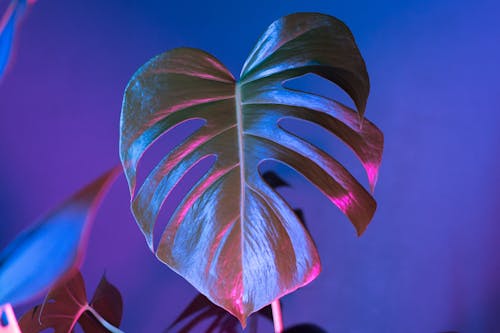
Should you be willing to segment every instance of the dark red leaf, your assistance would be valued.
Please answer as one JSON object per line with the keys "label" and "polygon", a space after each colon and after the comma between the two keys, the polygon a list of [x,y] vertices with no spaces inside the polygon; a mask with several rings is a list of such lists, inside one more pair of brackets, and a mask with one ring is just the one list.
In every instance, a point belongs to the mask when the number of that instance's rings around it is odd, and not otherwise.
{"label": "dark red leaf", "polygon": [[78,322],[86,333],[106,333],[110,331],[103,326],[104,320],[113,325],[118,327],[121,321],[123,304],[120,292],[103,277],[98,287],[90,304],[88,303],[86,294],[85,285],[81,273],[77,272],[74,276],[63,285],[59,285],[50,292],[47,297],[47,301],[42,305],[36,306],[21,317],[19,323],[23,333],[37,333],[49,328],[53,328],[55,333],[65,333],[72,332]]}

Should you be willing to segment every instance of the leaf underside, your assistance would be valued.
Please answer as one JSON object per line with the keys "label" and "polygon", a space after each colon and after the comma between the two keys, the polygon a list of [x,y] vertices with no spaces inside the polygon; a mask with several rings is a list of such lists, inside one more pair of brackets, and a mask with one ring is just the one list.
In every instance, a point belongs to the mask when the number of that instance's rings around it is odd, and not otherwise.
{"label": "leaf underside", "polygon": [[85,285],[81,273],[77,272],[74,276],[63,285],[59,286],[49,293],[46,304],[36,306],[21,317],[19,323],[23,333],[38,333],[50,328],[54,329],[54,333],[65,333],[72,332],[78,322],[85,333],[107,333],[111,332],[105,328],[95,316],[89,312],[90,307],[109,323],[117,327],[119,326],[122,318],[123,303],[121,294],[116,287],[109,283],[105,277],[103,276],[98,286],[90,303],[87,300]]}
{"label": "leaf underside", "polygon": [[[284,117],[307,121],[322,127],[339,138],[354,151],[365,168],[371,188],[375,185],[382,154],[383,138],[377,127],[363,117],[369,90],[369,81],[364,62],[349,29],[340,21],[330,16],[314,13],[299,13],[284,17],[274,22],[262,36],[246,61],[238,82],[216,58],[200,50],[188,48],[174,49],[155,57],[138,70],[126,88],[121,116],[120,155],[132,196],[132,211],[149,245],[159,259],[185,278],[213,302],[229,311],[245,325],[246,318],[252,313],[313,280],[320,272],[320,263],[316,248],[309,234],[292,209],[262,178],[258,170],[259,165],[268,159],[284,163],[304,176],[319,189],[351,220],[359,235],[363,232],[374,214],[376,204],[370,193],[337,161],[314,144],[283,129],[279,123]],[[205,125],[165,155],[136,192],[136,174],[138,164],[143,154],[154,141],[176,125],[194,119],[204,119]],[[153,231],[160,209],[169,194],[179,181],[194,165],[208,156],[216,156],[215,163],[183,199],[165,227],[157,248],[153,246]],[[358,112],[326,97],[284,88],[283,82],[309,73],[317,74],[342,88],[354,101]]]}

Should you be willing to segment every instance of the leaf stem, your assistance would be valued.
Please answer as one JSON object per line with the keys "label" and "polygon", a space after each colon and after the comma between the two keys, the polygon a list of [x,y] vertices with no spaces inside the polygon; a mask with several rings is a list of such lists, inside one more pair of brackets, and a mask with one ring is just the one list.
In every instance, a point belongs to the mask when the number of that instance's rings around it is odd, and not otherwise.
{"label": "leaf stem", "polygon": [[273,319],[275,333],[282,333],[284,329],[283,326],[282,314],[280,302],[279,298],[274,301],[271,304]]}
{"label": "leaf stem", "polygon": [[125,333],[122,331],[118,328],[114,326],[107,321],[96,311],[90,306],[89,307],[88,305],[87,310],[92,313],[93,316],[99,321],[102,326],[112,333]]}

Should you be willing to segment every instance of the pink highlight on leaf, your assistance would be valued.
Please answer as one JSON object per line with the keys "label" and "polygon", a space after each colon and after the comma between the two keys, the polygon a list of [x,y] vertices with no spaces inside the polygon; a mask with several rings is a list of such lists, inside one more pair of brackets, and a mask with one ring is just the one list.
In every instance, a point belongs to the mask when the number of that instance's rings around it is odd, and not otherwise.
{"label": "pink highlight on leaf", "polygon": [[[178,215],[177,214],[176,221],[177,219],[176,225],[180,224],[184,219],[187,213],[191,207],[194,202],[203,194],[208,187],[209,187],[223,175],[227,173],[235,167],[231,167],[229,168],[221,169],[216,172],[214,172],[209,176],[207,178],[200,186],[196,188],[195,192],[191,195],[186,203],[182,207],[182,209]],[[211,155],[203,157],[206,158]],[[201,161],[200,159],[196,164]]]}
{"label": "pink highlight on leaf", "polygon": [[[239,217],[237,217],[231,221],[220,230],[218,234],[215,238],[214,242],[210,248],[209,254],[208,257],[208,262],[214,262],[214,258],[216,253],[220,250],[221,246],[226,239],[235,223],[239,220]],[[205,272],[208,276],[211,266],[207,266]]]}
{"label": "pink highlight on leaf", "polygon": [[[218,169],[215,173],[213,167],[209,176],[202,180],[188,196],[182,206],[182,209],[173,216],[170,221],[161,237],[161,244],[167,242],[164,240],[169,239],[173,240],[177,231],[180,225],[184,220],[190,208],[208,188],[212,185],[221,177],[233,170],[237,165],[222,169]],[[164,246],[160,246],[156,252],[158,257],[164,256],[166,250],[171,251]],[[204,156],[196,161],[184,174],[186,174],[193,167],[204,159],[217,155],[212,154]]]}
{"label": "pink highlight on leaf", "polygon": [[[194,77],[208,80],[221,82],[228,83],[233,83],[234,79],[232,80],[226,79],[213,75],[207,73],[199,72],[186,72],[185,70],[181,69],[174,68],[170,68],[167,70],[158,70],[154,73],[156,74],[160,74],[165,73],[173,74],[188,75]],[[207,59],[212,65],[213,63],[215,68],[218,63],[215,61],[211,59]],[[225,73],[232,76],[229,77],[233,76],[228,72]],[[220,68],[218,69],[223,69],[223,68],[219,66]]]}
{"label": "pink highlight on leaf", "polygon": [[[240,321],[243,319],[242,324],[244,328],[246,324],[244,319],[246,319],[244,315],[244,307],[242,299],[242,287],[240,283],[235,283],[235,284],[231,290],[230,295],[231,300],[233,300],[233,307],[236,312],[235,316],[236,315]],[[239,275],[239,278],[241,278],[241,275]]]}
{"label": "pink highlight on leaf", "polygon": [[305,279],[307,282],[305,283],[306,285],[310,283],[312,281],[320,274],[321,270],[321,266],[319,262],[316,262],[309,272]]}
{"label": "pink highlight on leaf", "polygon": [[[208,57],[204,59],[212,65],[212,66],[225,74],[233,80],[231,81],[226,81],[229,82],[234,82],[234,77],[231,72],[228,71],[222,63],[221,63],[216,59],[212,57]],[[222,78],[218,78],[219,82],[221,79]]]}
{"label": "pink highlight on leaf", "polygon": [[330,199],[343,213],[346,213],[353,203],[353,200],[350,194],[349,194],[338,197]]}
{"label": "pink highlight on leaf", "polygon": [[[212,136],[208,134],[203,135],[199,135],[196,137],[190,136],[189,141],[185,147],[167,163],[163,167],[157,176],[159,181],[163,178],[165,174],[167,174],[187,156],[193,152],[201,145],[209,140]],[[190,169],[189,167],[184,174],[186,174]],[[201,159],[194,163],[197,164]]]}
{"label": "pink highlight on leaf", "polygon": [[364,166],[365,169],[368,177],[371,193],[373,193],[377,182],[378,176],[379,166],[378,164],[370,163],[365,163]]}
{"label": "pink highlight on leaf", "polygon": [[[313,267],[309,268],[304,278],[304,282],[301,285],[294,289],[289,291],[288,293],[290,293],[294,291],[303,286],[307,285],[311,282],[316,279],[321,272],[322,269],[321,264],[318,257],[318,260],[313,263]],[[287,293],[286,293],[279,297],[284,297]]]}
{"label": "pink highlight on leaf", "polygon": [[[194,106],[222,100],[225,99],[230,99],[235,96],[225,96],[210,98],[191,99],[187,100],[182,103],[176,104],[164,110],[156,112],[155,117],[151,118],[150,121],[144,124],[144,129],[148,129],[157,123],[161,121],[167,116],[181,110],[187,109]],[[198,119],[196,118],[192,118],[187,120]]]}

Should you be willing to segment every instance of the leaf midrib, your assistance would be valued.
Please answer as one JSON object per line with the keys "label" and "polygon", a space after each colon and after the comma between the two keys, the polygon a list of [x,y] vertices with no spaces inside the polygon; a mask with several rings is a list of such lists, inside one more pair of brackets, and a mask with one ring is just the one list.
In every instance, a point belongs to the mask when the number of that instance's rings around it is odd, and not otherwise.
{"label": "leaf midrib", "polygon": [[[244,235],[244,223],[245,201],[245,168],[244,153],[243,130],[243,116],[242,111],[241,92],[239,82],[235,82],[235,108],[237,125],[238,145],[239,162],[240,172],[240,203],[239,207],[240,213],[240,246],[242,265],[244,256],[243,252],[244,246],[243,247]],[[241,281],[241,282],[243,286],[243,281]]]}

